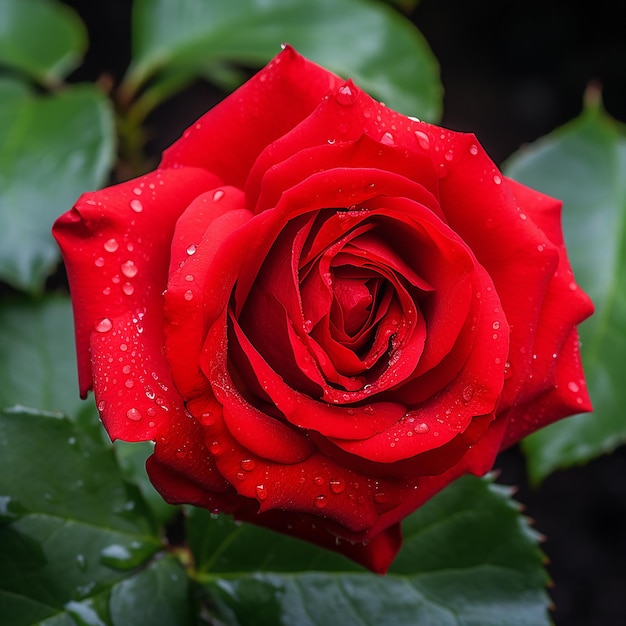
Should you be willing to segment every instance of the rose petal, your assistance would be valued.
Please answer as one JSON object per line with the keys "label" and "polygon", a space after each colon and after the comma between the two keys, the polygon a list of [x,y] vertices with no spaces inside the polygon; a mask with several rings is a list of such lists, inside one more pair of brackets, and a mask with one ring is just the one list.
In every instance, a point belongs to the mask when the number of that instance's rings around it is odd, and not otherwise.
{"label": "rose petal", "polygon": [[257,156],[268,144],[288,131],[311,113],[325,93],[340,80],[333,74],[299,55],[290,46],[236,91],[209,111],[180,139],[164,152],[161,167],[195,166],[204,168],[218,175],[224,183],[243,188],[250,169]]}

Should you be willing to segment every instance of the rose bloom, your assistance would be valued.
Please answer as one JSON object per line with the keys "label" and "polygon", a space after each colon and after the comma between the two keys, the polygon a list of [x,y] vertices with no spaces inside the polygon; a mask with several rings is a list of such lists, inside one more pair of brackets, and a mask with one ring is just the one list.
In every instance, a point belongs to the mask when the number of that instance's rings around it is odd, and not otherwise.
{"label": "rose bloom", "polygon": [[81,395],[93,389],[102,420],[112,439],[157,442],[146,468],[155,487],[169,503],[189,503],[298,537],[341,553],[376,572],[385,573],[401,545],[400,521],[459,476],[489,472],[499,451],[558,418],[591,409],[580,360],[577,325],[592,313],[592,304],[574,280],[562,236],[559,201],[503,177],[473,135],[454,132],[393,112],[358,88],[286,48],[261,71],[195,123],[165,153],[155,172],[80,197],[75,206],[57,220],[53,231],[64,257],[73,301]]}

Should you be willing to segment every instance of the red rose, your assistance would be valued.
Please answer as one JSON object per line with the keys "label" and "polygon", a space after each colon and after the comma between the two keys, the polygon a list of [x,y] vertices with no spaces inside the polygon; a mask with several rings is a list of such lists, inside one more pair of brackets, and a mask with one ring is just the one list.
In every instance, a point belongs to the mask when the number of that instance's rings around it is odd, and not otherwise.
{"label": "red rose", "polygon": [[170,503],[191,503],[296,536],[337,551],[382,574],[387,569],[401,543],[400,521],[461,474],[488,472],[498,452],[533,431],[571,413],[591,410],[580,361],[576,325],[592,313],[592,304],[575,283],[562,239],[559,202],[503,177],[472,135],[457,133],[402,116],[288,48],[257,75],[203,117],[169,148],[155,172],[84,196],[55,223],[54,234],[64,255],[74,304],[81,393],[93,388],[104,425],[113,439],[157,441],[147,465],[152,482]]}

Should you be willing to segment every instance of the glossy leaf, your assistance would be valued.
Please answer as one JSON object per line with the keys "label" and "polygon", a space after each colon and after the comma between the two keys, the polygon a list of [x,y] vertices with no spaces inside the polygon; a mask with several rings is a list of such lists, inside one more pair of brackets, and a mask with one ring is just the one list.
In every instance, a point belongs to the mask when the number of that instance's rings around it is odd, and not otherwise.
{"label": "glossy leaf", "polygon": [[56,85],[72,70],[77,67],[87,46],[86,30],[78,16],[70,7],[55,0],[1,0],[0,5],[0,64],[22,72],[44,85]]}
{"label": "glossy leaf", "polygon": [[136,488],[124,481],[110,448],[77,430],[74,424],[56,414],[14,409],[0,412],[0,456],[2,467],[0,474],[0,623],[20,626],[41,623],[47,626],[62,624],[110,624],[109,617],[114,590],[116,597],[123,591],[115,589],[116,584],[129,581],[139,574],[140,568],[161,548],[157,528]]}
{"label": "glossy leaf", "polygon": [[110,602],[111,623],[115,626],[190,626],[198,623],[191,611],[189,580],[181,564],[175,557],[167,556],[153,562],[143,571],[116,584],[111,591]]}
{"label": "glossy leaf", "polygon": [[436,624],[440,626],[548,626],[546,576],[536,533],[532,531],[505,489],[488,481],[467,476],[449,487],[404,522],[405,544],[388,574],[382,577],[367,573],[339,557],[285,537],[247,525],[237,525],[227,520],[208,520],[204,512],[194,512],[191,517],[190,541],[200,571],[199,578],[219,619],[232,626],[283,624],[287,626],[314,626],[337,623],[347,626],[414,624]]}
{"label": "glossy leaf", "polygon": [[350,77],[362,88],[394,109],[434,122],[440,117],[442,92],[438,74],[438,64],[422,35],[411,22],[385,3],[374,3],[361,0],[318,0],[314,3],[295,0],[239,0],[235,2],[198,2],[194,0],[137,0],[134,7],[133,26],[133,60],[125,81],[125,89],[134,92],[161,71],[166,75],[193,70],[197,76],[223,77],[227,63],[259,68],[278,53],[282,42],[290,43],[303,55],[346,78]]}
{"label": "glossy leaf", "polygon": [[538,432],[523,442],[528,458],[531,477],[536,483],[555,469],[585,462],[626,442],[626,421],[623,416],[626,403],[625,372],[626,334],[626,140],[623,129],[603,111],[598,102],[590,101],[578,118],[516,154],[506,166],[507,173],[515,179],[563,200],[563,220],[566,244],[577,281],[593,300],[596,308],[595,314],[581,325],[582,355],[594,412],[568,418]]}
{"label": "glossy leaf", "polygon": [[49,296],[43,299],[33,299],[22,297],[4,298],[0,304],[0,407],[8,407],[18,404],[36,408],[59,411],[71,416],[76,416],[90,410],[90,417],[96,424],[98,420],[93,401],[80,401],[78,388],[71,303],[69,298]]}
{"label": "glossy leaf", "polygon": [[138,486],[144,498],[152,510],[157,520],[163,524],[169,523],[179,511],[179,507],[167,504],[151,483],[145,469],[146,458],[153,452],[154,443],[150,441],[140,442],[128,442],[117,439],[113,444],[114,451],[125,477]]}
{"label": "glossy leaf", "polygon": [[85,85],[68,88],[56,95],[40,96],[30,92],[19,82],[4,80],[0,82],[0,278],[17,288],[34,292],[40,291],[47,276],[59,259],[58,249],[50,233],[53,221],[62,213],[68,210],[82,192],[102,186],[109,172],[114,154],[114,125],[110,104],[102,93],[92,85]]}

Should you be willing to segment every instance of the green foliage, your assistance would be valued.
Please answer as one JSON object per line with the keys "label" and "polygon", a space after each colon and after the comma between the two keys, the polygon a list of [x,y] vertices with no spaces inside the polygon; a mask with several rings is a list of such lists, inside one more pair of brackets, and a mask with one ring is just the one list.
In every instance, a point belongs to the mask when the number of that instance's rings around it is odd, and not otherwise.
{"label": "green foliage", "polygon": [[87,47],[87,38],[84,26],[78,17],[67,5],[52,0],[1,0],[0,5],[0,65],[4,65],[26,74],[33,80],[47,86],[53,86],[59,84],[65,76],[81,62],[83,54]]}
{"label": "green foliage", "polygon": [[258,69],[278,53],[280,42],[290,43],[302,54],[342,76],[351,78],[361,87],[396,110],[435,122],[440,118],[442,93],[438,75],[438,64],[420,33],[411,23],[385,4],[356,0],[302,2],[298,0],[239,0],[235,2],[198,2],[194,0],[137,0],[134,7],[133,32],[133,62],[125,81],[127,90],[133,93],[151,79],[157,81],[151,88],[163,96],[171,87],[180,88],[179,80],[189,80],[198,76],[206,76],[230,89],[243,79],[243,73],[234,71],[231,63]]}
{"label": "green foliage", "polygon": [[59,260],[58,249],[50,233],[54,219],[70,207],[82,192],[102,186],[108,176],[114,153],[114,126],[109,102],[94,86],[86,84],[68,88],[58,94],[38,95],[16,80],[0,79],[0,278],[17,288],[33,292],[42,291],[45,280]]}
{"label": "green foliage", "polygon": [[[118,468],[111,450],[102,441],[83,434],[74,424],[56,414],[23,409],[6,409],[0,413],[0,455],[3,470],[0,474],[0,623],[15,626],[25,626],[65,614],[77,617],[82,613],[97,615],[102,623],[108,623],[108,598],[115,586],[140,572],[139,568],[160,549],[156,525],[136,487],[126,482]],[[57,623],[75,623],[65,620]]]}
{"label": "green foliage", "polygon": [[234,523],[227,518],[212,519],[206,511],[193,510],[189,518],[189,537],[201,581],[220,620],[232,626],[260,625],[315,626],[330,623],[340,614],[342,624],[353,626],[415,624],[502,626],[548,626],[546,584],[543,557],[537,546],[537,536],[521,516],[508,491],[485,480],[467,477],[449,487],[407,519],[404,524],[405,546],[388,574],[383,577],[364,572],[338,555],[322,552],[312,546],[272,532]]}
{"label": "green foliage", "polygon": [[506,169],[509,176],[562,200],[565,241],[577,281],[593,300],[597,312],[580,327],[583,360],[594,411],[563,420],[534,434],[522,442],[528,457],[531,476],[536,483],[556,469],[587,461],[626,442],[626,425],[623,408],[626,404],[626,388],[623,383],[624,359],[626,347],[626,140],[623,128],[608,116],[597,101],[589,101],[578,118],[522,150],[511,159]]}

